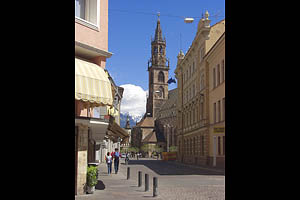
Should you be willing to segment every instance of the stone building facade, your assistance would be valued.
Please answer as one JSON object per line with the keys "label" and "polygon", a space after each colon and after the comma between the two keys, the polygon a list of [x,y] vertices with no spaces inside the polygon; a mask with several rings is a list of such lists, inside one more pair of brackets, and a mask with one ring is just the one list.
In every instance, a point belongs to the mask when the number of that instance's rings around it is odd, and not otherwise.
{"label": "stone building facade", "polygon": [[158,134],[163,136],[160,141],[164,142],[163,143],[164,151],[169,151],[172,146],[174,147],[177,146],[176,138],[177,124],[177,119],[176,115],[177,111],[177,96],[178,96],[177,92],[177,88],[174,89],[169,91],[168,98],[168,99],[163,105],[160,110],[159,109],[158,115],[155,121],[155,130],[161,134]]}
{"label": "stone building facade", "polygon": [[197,32],[191,46],[185,55],[181,50],[178,56],[177,66],[175,72],[178,83],[177,126],[177,142],[178,150],[177,159],[181,162],[194,164],[207,165],[211,165],[211,148],[210,125],[209,92],[209,74],[208,67],[206,63],[205,56],[225,31],[225,20],[222,20],[211,27],[210,24],[209,15],[207,11],[204,18],[200,19],[197,28]]}

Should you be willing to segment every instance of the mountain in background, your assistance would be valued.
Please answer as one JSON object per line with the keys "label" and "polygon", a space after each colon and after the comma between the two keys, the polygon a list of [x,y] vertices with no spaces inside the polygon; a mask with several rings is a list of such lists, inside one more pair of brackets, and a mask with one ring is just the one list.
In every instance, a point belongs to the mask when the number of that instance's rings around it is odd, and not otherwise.
{"label": "mountain in background", "polygon": [[[142,117],[143,116],[133,116],[129,115],[129,120],[130,126],[131,128],[136,125],[136,121],[139,122]],[[123,114],[124,113],[120,113],[120,126],[121,128],[125,128],[127,117],[127,113]]]}

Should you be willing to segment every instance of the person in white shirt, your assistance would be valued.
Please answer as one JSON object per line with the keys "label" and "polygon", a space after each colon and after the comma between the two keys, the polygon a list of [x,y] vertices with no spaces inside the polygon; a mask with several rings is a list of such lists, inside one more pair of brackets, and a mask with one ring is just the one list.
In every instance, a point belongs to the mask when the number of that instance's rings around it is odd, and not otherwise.
{"label": "person in white shirt", "polygon": [[108,152],[106,157],[105,158],[107,164],[108,170],[108,174],[111,174],[112,168],[112,155],[111,157],[110,152]]}

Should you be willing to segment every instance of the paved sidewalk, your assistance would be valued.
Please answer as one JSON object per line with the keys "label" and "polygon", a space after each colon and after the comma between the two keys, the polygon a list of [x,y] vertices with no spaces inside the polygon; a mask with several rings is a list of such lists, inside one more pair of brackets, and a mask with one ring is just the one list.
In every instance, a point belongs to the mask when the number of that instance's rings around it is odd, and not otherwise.
{"label": "paved sidewalk", "polygon": [[[99,164],[99,180],[94,194],[88,194],[74,197],[78,200],[139,200],[147,199],[162,200],[225,200],[225,177],[223,172],[218,169],[213,169],[202,166],[193,166],[179,163],[172,161],[164,161],[153,159],[131,159],[128,166],[124,164],[124,159],[121,159],[119,173],[108,175],[106,164]],[[153,177],[158,177],[158,197],[153,197]],[[149,191],[145,192],[144,179],[145,173],[149,173]],[[137,178],[138,171],[142,171],[142,187],[137,187]],[[130,167],[130,180],[127,180],[127,167]]]}
{"label": "paved sidewalk", "polygon": [[[149,184],[149,191],[145,192],[144,182],[143,181],[142,187],[138,187],[136,174],[131,174],[131,178],[127,181],[127,167],[124,163],[123,158],[120,163],[118,175],[114,173],[114,168],[112,165],[112,174],[108,175],[107,171],[107,167],[105,163],[101,163],[98,167],[99,171],[98,179],[98,183],[95,188],[96,188],[94,194],[90,194],[75,196],[75,200],[133,200],[148,199],[163,200],[159,196],[154,198],[153,196],[152,185]],[[142,180],[144,181],[144,176]]]}

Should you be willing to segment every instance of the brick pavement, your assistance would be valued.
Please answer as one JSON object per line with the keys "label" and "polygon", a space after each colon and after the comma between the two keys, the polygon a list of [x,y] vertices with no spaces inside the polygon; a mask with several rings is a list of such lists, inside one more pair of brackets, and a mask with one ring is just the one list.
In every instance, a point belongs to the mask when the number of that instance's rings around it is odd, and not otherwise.
{"label": "brick pavement", "polygon": [[[123,160],[120,165],[120,170],[118,174],[107,175],[107,167],[103,164],[99,164],[99,182],[97,186],[98,188],[93,194],[78,196],[74,198],[78,200],[99,200],[110,199],[117,200],[130,199],[134,200],[139,199],[148,199],[183,200],[187,199],[194,200],[221,200],[225,199],[225,177],[221,172],[217,170],[205,168],[183,165],[173,162],[167,162],[159,160],[139,159],[141,160],[130,160],[129,165],[128,165],[131,169],[131,176],[130,180],[126,180],[127,167]],[[152,181],[154,176],[158,177],[158,192],[159,196],[154,198],[152,196]],[[149,191],[144,193],[144,174],[149,173]],[[143,182],[142,187],[137,187],[137,177],[138,171],[142,171],[142,178]]]}

